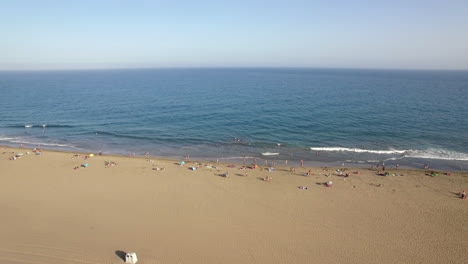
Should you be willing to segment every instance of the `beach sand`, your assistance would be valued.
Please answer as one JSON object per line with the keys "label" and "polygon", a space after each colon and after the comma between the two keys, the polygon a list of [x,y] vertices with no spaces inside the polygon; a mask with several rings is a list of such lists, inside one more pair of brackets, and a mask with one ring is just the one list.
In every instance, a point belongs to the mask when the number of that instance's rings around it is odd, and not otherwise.
{"label": "beach sand", "polygon": [[[0,263],[123,263],[122,252],[136,252],[140,263],[392,263],[464,263],[468,252],[468,200],[459,199],[457,193],[468,188],[468,172],[454,172],[450,175],[429,176],[426,170],[389,170],[390,176],[377,176],[375,170],[350,168],[344,172],[351,174],[347,178],[335,175],[337,168],[299,168],[292,174],[288,168],[277,167],[272,173],[263,166],[257,169],[239,170],[240,165],[230,169],[226,164],[213,164],[219,168],[201,167],[194,171],[188,169],[196,163],[188,162],[182,166],[175,165],[178,161],[157,158],[101,156],[97,155],[86,160],[71,153],[46,151],[37,156],[29,150],[0,147],[0,210],[1,214],[0,237]],[[7,159],[20,151],[25,154],[17,160]],[[322,185],[329,180],[334,182],[332,189]],[[105,161],[113,161],[117,165],[106,168]],[[265,182],[260,178],[271,176],[272,182]],[[73,169],[85,163],[90,165],[86,168]],[[310,169],[313,175],[303,176]],[[220,176],[227,172],[230,178]]]}

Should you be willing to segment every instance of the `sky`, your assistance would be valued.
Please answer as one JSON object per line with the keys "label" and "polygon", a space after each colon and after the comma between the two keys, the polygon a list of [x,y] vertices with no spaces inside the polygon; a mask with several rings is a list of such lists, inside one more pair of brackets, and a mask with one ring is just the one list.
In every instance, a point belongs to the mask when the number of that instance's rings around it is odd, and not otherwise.
{"label": "sky", "polygon": [[216,1],[156,1],[60,0],[56,1],[38,0],[0,0],[0,70],[89,69],[124,68],[199,67],[302,67],[325,68],[414,69],[468,69],[468,0],[408,0],[404,1],[362,0],[315,0],[262,1],[258,0]]}

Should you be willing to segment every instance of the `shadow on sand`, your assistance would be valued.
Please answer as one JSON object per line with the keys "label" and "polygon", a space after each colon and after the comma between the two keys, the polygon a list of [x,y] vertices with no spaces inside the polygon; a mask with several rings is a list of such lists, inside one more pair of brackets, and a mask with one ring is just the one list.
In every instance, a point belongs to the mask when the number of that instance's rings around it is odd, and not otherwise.
{"label": "shadow on sand", "polygon": [[120,250],[116,250],[115,253],[118,257],[120,257],[124,262],[125,260],[126,252]]}

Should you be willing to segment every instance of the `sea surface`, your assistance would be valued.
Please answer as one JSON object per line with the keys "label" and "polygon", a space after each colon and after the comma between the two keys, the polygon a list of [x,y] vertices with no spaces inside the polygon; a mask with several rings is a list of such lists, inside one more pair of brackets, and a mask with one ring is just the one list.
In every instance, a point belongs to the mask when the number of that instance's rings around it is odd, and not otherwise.
{"label": "sea surface", "polygon": [[268,163],[297,165],[302,159],[305,164],[368,167],[384,163],[388,167],[394,166],[420,168],[426,165],[433,169],[468,170],[468,71],[355,70],[333,69],[309,69],[228,68],[224,69],[149,69],[127,70],[51,71],[0,71],[0,145],[34,147],[53,149],[127,155],[150,155],[184,159],[188,154],[191,159],[220,160],[240,160],[251,163],[256,158],[258,163]]}

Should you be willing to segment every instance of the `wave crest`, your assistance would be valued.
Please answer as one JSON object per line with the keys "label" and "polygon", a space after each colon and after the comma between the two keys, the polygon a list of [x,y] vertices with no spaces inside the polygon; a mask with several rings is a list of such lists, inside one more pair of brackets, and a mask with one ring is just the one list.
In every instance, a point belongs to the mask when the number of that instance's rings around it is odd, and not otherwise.
{"label": "wave crest", "polygon": [[311,150],[318,151],[322,151],[339,152],[339,151],[343,152],[347,152],[366,153],[385,154],[403,154],[409,150],[371,150],[355,148],[332,147],[310,147]]}
{"label": "wave crest", "polygon": [[411,149],[405,150],[396,150],[392,149],[388,150],[372,150],[355,148],[333,147],[310,147],[310,150],[318,151],[333,152],[345,152],[364,153],[381,154],[385,155],[400,154],[396,157],[393,157],[386,160],[393,160],[405,158],[435,159],[444,160],[451,160],[468,161],[468,154],[459,152],[442,149],[437,149],[433,148],[424,150],[415,150]]}

